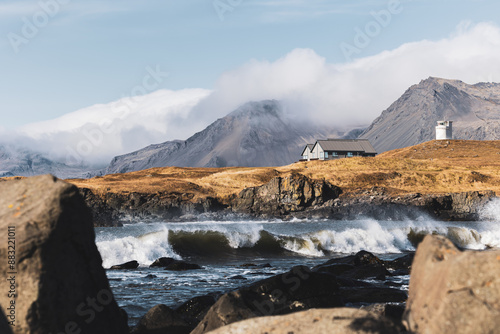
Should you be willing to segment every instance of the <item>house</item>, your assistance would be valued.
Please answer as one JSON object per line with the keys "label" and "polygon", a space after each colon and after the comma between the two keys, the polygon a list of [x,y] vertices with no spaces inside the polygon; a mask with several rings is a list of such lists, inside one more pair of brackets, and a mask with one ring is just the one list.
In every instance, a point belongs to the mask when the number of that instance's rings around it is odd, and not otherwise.
{"label": "house", "polygon": [[350,157],[374,157],[377,153],[373,147],[367,139],[329,139],[325,140],[318,140],[310,149],[310,144],[307,145],[302,154],[302,161],[319,160],[329,160]]}
{"label": "house", "polygon": [[302,158],[301,160],[308,161],[312,158],[312,153],[311,153],[314,146],[314,144],[307,144],[301,154]]}

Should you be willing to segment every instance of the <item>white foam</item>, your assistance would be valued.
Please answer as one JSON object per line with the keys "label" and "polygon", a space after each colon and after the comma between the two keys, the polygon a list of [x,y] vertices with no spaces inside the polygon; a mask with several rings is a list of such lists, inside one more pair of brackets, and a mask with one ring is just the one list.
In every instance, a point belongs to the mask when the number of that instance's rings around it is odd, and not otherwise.
{"label": "white foam", "polygon": [[163,257],[171,257],[179,259],[181,258],[173,251],[168,242],[169,229],[164,230],[143,235],[138,237],[130,236],[108,240],[99,241],[96,243],[99,251],[103,259],[103,267],[108,268],[114,265],[134,260],[138,261],[143,266],[148,265],[158,258]]}
{"label": "white foam", "polygon": [[489,220],[499,222],[500,220],[500,198],[494,198],[488,203],[483,207],[480,213],[480,216],[482,220]]}

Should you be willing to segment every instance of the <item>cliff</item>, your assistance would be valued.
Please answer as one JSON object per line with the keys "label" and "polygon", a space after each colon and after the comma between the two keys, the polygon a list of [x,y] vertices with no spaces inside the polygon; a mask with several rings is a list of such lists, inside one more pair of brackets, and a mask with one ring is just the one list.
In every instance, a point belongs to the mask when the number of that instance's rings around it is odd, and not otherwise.
{"label": "cliff", "polygon": [[425,213],[438,219],[451,220],[477,220],[480,208],[500,191],[500,149],[500,141],[455,141],[432,141],[419,145],[385,153],[373,158],[351,158],[338,160],[301,162],[278,168],[180,168],[176,167],[158,168],[123,174],[114,174],[86,180],[69,180],[78,186],[88,205],[93,209],[94,219],[98,225],[111,225],[138,219],[175,220],[212,219],[224,219],[237,216],[267,218],[315,218],[348,219],[365,216],[383,219],[401,219],[416,217]]}

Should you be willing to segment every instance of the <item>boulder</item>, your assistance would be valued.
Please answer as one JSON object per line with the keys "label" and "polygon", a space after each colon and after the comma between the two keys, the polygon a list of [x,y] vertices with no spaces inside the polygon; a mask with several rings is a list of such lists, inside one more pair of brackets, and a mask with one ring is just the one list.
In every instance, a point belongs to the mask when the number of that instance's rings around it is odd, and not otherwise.
{"label": "boulder", "polygon": [[0,260],[0,272],[8,274],[10,280],[4,279],[0,280],[0,291],[8,291],[15,286],[16,299],[10,298],[7,293],[0,293],[0,304],[4,310],[15,300],[15,333],[65,333],[69,332],[96,333],[127,333],[128,329],[126,318],[115,302],[102,264],[102,260],[95,244],[95,236],[90,212],[80,195],[76,187],[49,175],[19,180],[0,182],[0,228],[12,241],[0,244],[0,258],[6,260],[15,245],[15,259],[10,263]]}
{"label": "boulder", "polygon": [[113,265],[110,269],[112,270],[129,269],[134,269],[138,268],[139,264],[137,261],[133,260],[134,261],[131,261],[117,265]]}
{"label": "boulder", "polygon": [[9,324],[7,319],[4,314],[2,309],[0,309],[0,333],[5,334],[11,334],[13,333],[10,325]]}
{"label": "boulder", "polygon": [[168,265],[163,269],[167,270],[176,271],[195,270],[202,269],[202,267],[197,264],[189,263],[183,261],[179,261],[175,260],[175,261]]}
{"label": "boulder", "polygon": [[340,258],[336,258],[329,260],[325,263],[314,267],[313,270],[320,272],[327,272],[344,278],[355,279],[365,279],[372,278],[380,280],[385,280],[386,277],[391,275],[385,266],[385,263],[373,254],[366,251],[361,251],[353,255]]}
{"label": "boulder", "polygon": [[252,333],[259,334],[263,333],[270,334],[304,334],[317,333],[340,334],[377,334],[375,333],[386,334],[399,333],[398,329],[391,321],[384,317],[376,314],[361,310],[348,308],[337,308],[335,309],[313,309],[292,314],[287,315],[262,317],[244,321],[225,326],[209,333],[212,334],[243,334]]}
{"label": "boulder", "polygon": [[131,334],[162,334],[166,333],[173,334],[189,334],[194,326],[189,325],[184,319],[166,305],[161,304],[153,307],[141,318],[138,324],[131,332]]}
{"label": "boulder", "polygon": [[411,272],[409,296],[404,317],[405,325],[409,331],[421,333],[496,333],[500,327],[500,251],[460,251],[445,237],[428,235],[419,246],[416,253]]}
{"label": "boulder", "polygon": [[175,262],[175,259],[168,257],[162,257],[157,259],[149,266],[152,267],[165,267],[169,265],[174,262]]}
{"label": "boulder", "polygon": [[210,307],[214,305],[217,299],[212,295],[205,295],[192,298],[175,309],[175,312],[181,316],[189,323],[195,327],[204,317],[210,308]]}
{"label": "boulder", "polygon": [[376,286],[369,283],[335,276],[329,273],[311,271],[308,267],[302,266],[293,267],[289,272],[271,277],[222,295],[210,309],[195,329],[191,334],[200,334],[234,322],[256,317],[287,314],[312,308],[322,308],[341,307],[348,303],[353,304],[403,302],[407,299],[406,293],[397,289]]}
{"label": "boulder", "polygon": [[201,334],[231,323],[251,318],[270,315],[280,315],[316,307],[321,308],[343,306],[344,302],[339,293],[339,286],[335,277],[329,274],[311,272],[308,267],[297,266],[287,273],[271,277],[235,291],[225,294],[218,299],[195,329],[191,334]]}

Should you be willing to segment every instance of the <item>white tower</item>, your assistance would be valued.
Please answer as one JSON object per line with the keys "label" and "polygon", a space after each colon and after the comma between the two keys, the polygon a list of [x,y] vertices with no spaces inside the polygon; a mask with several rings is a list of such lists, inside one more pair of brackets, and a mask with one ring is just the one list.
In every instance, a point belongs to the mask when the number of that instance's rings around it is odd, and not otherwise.
{"label": "white tower", "polygon": [[452,121],[439,121],[437,122],[436,131],[436,140],[448,140],[452,139]]}

